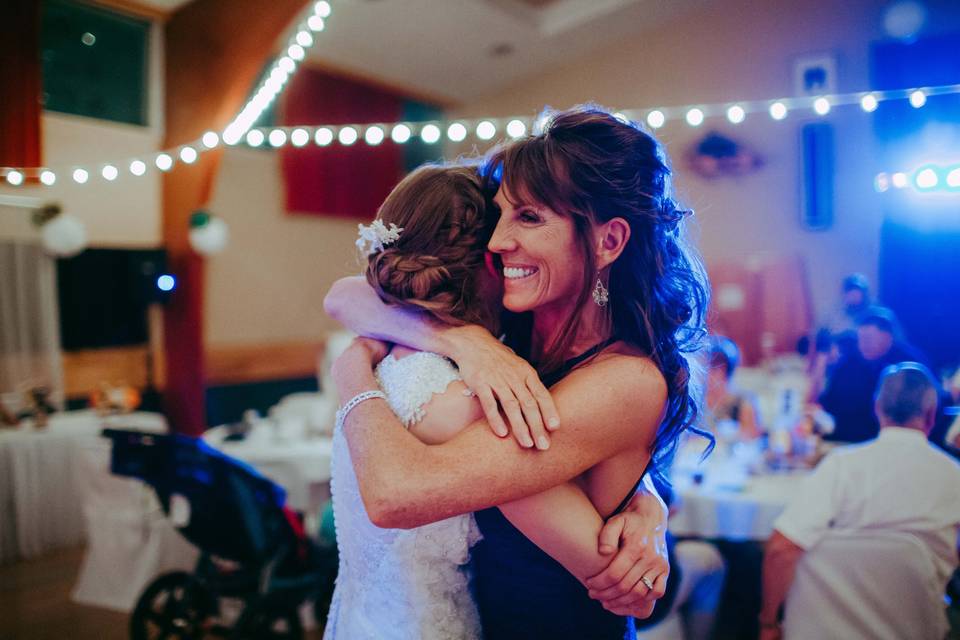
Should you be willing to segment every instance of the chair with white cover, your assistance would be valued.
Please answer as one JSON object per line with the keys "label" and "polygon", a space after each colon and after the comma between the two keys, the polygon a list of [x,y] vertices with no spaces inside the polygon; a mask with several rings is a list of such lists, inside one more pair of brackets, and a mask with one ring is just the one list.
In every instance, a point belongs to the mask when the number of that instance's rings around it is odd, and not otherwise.
{"label": "chair with white cover", "polygon": [[100,438],[81,451],[83,511],[86,520],[88,544],[82,566],[71,596],[74,602],[127,612],[131,611],[146,585],[160,574],[178,569],[192,570],[198,556],[198,551],[179,534],[164,514],[152,489],[138,481],[111,475],[110,470],[110,443]]}
{"label": "chair with white cover", "polygon": [[784,637],[788,640],[897,640],[905,638],[939,640],[945,637],[948,625],[944,605],[944,585],[940,582],[930,550],[915,536],[905,533],[885,531],[860,531],[855,533],[831,534],[807,551],[798,564],[795,578],[786,601],[784,627]]}

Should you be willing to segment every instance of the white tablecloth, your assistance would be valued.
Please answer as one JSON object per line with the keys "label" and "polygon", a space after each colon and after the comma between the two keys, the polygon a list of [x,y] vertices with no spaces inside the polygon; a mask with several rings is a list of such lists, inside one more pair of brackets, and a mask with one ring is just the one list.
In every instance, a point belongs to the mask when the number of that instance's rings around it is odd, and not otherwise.
{"label": "white tablecloth", "polygon": [[692,439],[684,443],[678,451],[672,474],[676,508],[669,521],[669,528],[674,535],[707,538],[719,538],[736,541],[765,540],[772,534],[774,522],[796,492],[798,485],[810,471],[770,472],[763,461],[763,454],[757,443],[731,442],[718,437],[716,450],[704,461],[700,461],[704,440]]}
{"label": "white tablecloth", "polygon": [[139,413],[111,417],[105,421],[93,411],[72,411],[52,415],[48,426],[42,430],[27,426],[16,429],[0,429],[0,563],[38,556],[53,549],[79,544],[85,539],[85,526],[82,509],[86,481],[82,459],[84,448],[96,444],[100,439],[100,431],[106,426],[120,428],[125,427],[161,431],[165,429],[165,421],[159,414]]}
{"label": "white tablecloth", "polygon": [[707,538],[721,538],[735,541],[756,540],[766,540],[772,534],[774,522],[784,509],[805,473],[752,476],[740,487],[705,484],[699,486],[692,483],[677,483],[676,489],[679,502],[678,510],[670,517],[669,528],[674,535]]}
{"label": "white tablecloth", "polygon": [[330,467],[332,451],[332,440],[324,437],[305,438],[299,433],[284,433],[283,425],[276,428],[267,421],[262,421],[256,425],[243,441],[226,441],[227,431],[225,427],[218,427],[208,430],[204,435],[204,440],[224,453],[248,463],[264,475],[280,485],[286,490],[288,504],[293,508],[315,516],[329,496]]}

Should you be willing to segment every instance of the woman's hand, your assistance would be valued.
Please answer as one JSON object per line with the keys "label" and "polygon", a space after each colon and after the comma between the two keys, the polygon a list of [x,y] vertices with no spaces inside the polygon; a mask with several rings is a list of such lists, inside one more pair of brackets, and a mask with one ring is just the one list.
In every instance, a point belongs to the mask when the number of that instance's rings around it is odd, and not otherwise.
{"label": "woman's hand", "polygon": [[[359,337],[354,339],[350,345],[336,360],[331,367],[331,376],[334,381],[341,403],[348,401],[357,392],[354,388],[359,378],[369,377],[374,367],[389,353],[390,347],[387,343],[371,338]],[[364,382],[359,384],[364,387]]]}
{"label": "woman's hand", "polygon": [[[560,424],[558,413],[550,394],[540,380],[534,368],[491,335],[488,331],[478,326],[469,325],[449,329],[443,333],[450,347],[444,351],[456,362],[466,385],[478,397],[488,423],[498,436],[505,437],[511,430],[519,445],[529,448],[535,446],[541,450],[549,448],[549,432],[556,430]],[[510,424],[509,431],[501,413],[501,408]]]}
{"label": "woman's hand", "polygon": [[600,534],[599,549],[601,553],[617,553],[604,571],[586,581],[590,597],[601,602],[604,608],[619,615],[628,615],[638,618],[647,618],[652,612],[656,601],[664,595],[670,570],[666,544],[667,508],[655,491],[639,490],[625,510],[607,521]]}

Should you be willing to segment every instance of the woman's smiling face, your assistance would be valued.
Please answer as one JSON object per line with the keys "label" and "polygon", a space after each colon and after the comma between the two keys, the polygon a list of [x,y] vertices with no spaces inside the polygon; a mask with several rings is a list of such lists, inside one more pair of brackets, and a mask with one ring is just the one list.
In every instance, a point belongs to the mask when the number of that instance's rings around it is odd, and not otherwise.
{"label": "woman's smiling face", "polygon": [[500,217],[488,246],[489,250],[498,256],[504,281],[503,306],[513,312],[536,311],[572,312],[583,286],[583,256],[577,241],[576,230],[572,218],[560,214],[541,204],[521,201],[503,183],[493,199],[500,211]]}

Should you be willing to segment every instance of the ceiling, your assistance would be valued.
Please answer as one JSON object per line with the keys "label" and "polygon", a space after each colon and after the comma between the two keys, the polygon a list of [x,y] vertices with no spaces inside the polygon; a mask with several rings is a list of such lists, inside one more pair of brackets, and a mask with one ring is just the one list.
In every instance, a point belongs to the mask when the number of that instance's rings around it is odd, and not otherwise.
{"label": "ceiling", "polygon": [[309,54],[312,61],[447,102],[463,102],[506,86],[521,78],[597,49],[605,44],[658,26],[674,17],[704,4],[707,0],[333,0],[333,13]]}

